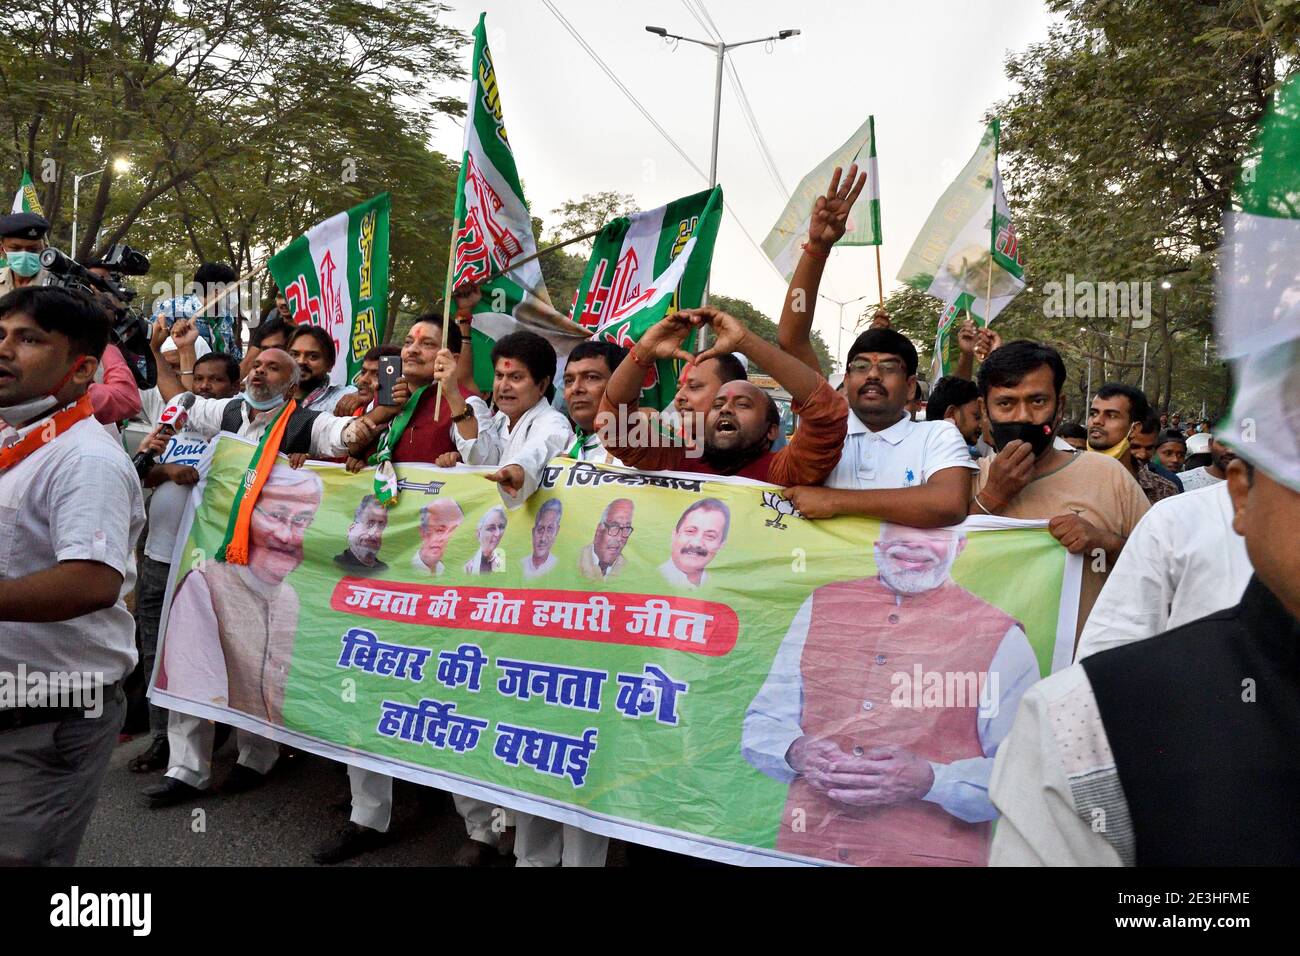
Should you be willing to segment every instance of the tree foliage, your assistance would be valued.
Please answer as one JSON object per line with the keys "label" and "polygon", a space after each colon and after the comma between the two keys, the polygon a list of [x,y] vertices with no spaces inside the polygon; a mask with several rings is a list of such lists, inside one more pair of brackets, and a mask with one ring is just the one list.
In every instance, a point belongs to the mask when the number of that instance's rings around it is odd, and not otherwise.
{"label": "tree foliage", "polygon": [[[1048,6],[1063,17],[1046,40],[1008,58],[1007,73],[1019,89],[995,109],[1003,123],[1002,158],[1031,286],[997,321],[1004,339],[1023,335],[1052,342],[1068,357],[1072,394],[1083,395],[1090,366],[1094,388],[1104,379],[1139,383],[1143,343],[1147,344],[1147,390],[1158,406],[1192,412],[1222,410],[1226,395],[1226,369],[1204,364],[1204,337],[1212,333],[1213,281],[1222,235],[1222,216],[1254,130],[1279,82],[1296,68],[1300,7],[1282,0],[1239,0],[1194,4],[1170,0],[1054,0]],[[1145,330],[1128,318],[1049,317],[1043,310],[1046,283],[1065,283],[1069,275],[1077,282],[1136,282],[1150,291],[1151,325]]]}
{"label": "tree foliage", "polygon": [[[442,22],[443,6],[430,0],[393,4],[355,0],[136,0],[56,0],[14,9],[0,38],[0,128],[12,141],[3,169],[15,186],[24,166],[32,172],[57,245],[70,243],[74,175],[105,168],[81,184],[77,257],[103,252],[112,242],[127,241],[151,254],[155,281],[190,274],[200,260],[225,260],[243,272],[316,222],[387,189],[393,193],[391,304],[430,300],[444,275],[457,166],[425,145],[439,116],[463,114],[463,104],[430,96],[434,83],[462,74],[456,60],[465,37]],[[129,159],[130,172],[117,173],[115,159]]]}

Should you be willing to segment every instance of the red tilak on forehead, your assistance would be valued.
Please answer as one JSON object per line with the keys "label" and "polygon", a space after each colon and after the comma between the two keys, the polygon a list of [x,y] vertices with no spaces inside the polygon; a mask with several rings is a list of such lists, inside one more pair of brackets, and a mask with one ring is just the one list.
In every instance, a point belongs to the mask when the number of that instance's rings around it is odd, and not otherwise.
{"label": "red tilak on forehead", "polygon": [[513,359],[506,358],[499,359],[501,369],[506,372],[510,372],[516,370],[516,366]]}

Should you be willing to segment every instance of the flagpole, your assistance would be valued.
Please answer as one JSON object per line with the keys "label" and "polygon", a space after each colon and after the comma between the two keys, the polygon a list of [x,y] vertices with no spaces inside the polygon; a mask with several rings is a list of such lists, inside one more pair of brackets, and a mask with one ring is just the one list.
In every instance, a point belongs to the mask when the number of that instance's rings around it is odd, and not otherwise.
{"label": "flagpole", "polygon": [[877,272],[878,295],[881,309],[884,307],[882,269],[881,264],[880,247],[878,243],[875,247],[875,253]]}
{"label": "flagpole", "polygon": [[[450,311],[453,291],[452,286],[454,275],[456,236],[456,223],[454,215],[449,241],[449,254],[445,287],[443,317],[443,334],[444,348],[449,340],[449,331]],[[436,419],[441,406],[443,386],[440,379],[437,384],[433,414]]]}
{"label": "flagpole", "polygon": [[603,231],[604,226],[548,246],[514,263],[501,271],[492,274],[483,282],[487,282],[506,275],[527,264],[536,260],[549,253],[581,241],[596,237]]}

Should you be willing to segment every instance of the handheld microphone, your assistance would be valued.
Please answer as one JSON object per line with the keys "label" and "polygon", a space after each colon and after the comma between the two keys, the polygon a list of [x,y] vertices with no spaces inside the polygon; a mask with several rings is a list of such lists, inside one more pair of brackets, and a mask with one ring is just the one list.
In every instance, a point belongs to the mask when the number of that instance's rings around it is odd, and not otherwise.
{"label": "handheld microphone", "polygon": [[[163,427],[160,433],[169,437],[174,435],[186,424],[189,409],[193,407],[197,397],[191,392],[186,392],[165,408],[160,416],[160,423]],[[142,478],[154,464],[156,460],[156,453],[149,451],[140,451],[131,459],[138,473]]]}

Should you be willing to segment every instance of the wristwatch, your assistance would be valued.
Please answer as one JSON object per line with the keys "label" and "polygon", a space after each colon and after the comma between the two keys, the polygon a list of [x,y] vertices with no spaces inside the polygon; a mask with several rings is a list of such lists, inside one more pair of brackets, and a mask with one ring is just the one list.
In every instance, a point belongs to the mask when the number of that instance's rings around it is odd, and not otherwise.
{"label": "wristwatch", "polygon": [[473,416],[474,412],[473,408],[467,405],[462,413],[452,416],[450,420],[453,423],[458,423],[466,420]]}

